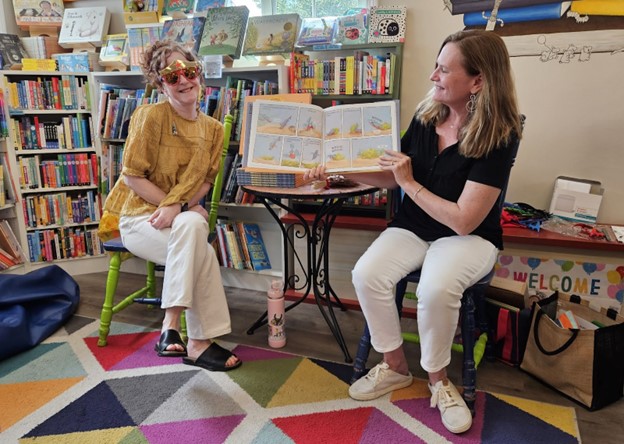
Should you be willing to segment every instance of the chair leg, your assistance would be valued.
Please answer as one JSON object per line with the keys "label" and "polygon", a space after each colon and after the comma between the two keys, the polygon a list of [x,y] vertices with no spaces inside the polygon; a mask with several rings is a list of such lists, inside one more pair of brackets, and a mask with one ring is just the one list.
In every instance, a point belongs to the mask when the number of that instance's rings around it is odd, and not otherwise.
{"label": "chair leg", "polygon": [[360,339],[354,362],[353,371],[352,377],[349,384],[352,384],[366,374],[366,365],[369,355],[371,346],[370,339],[370,333],[369,329],[366,324],[365,327],[364,332]]}
{"label": "chair leg", "polygon": [[475,307],[472,291],[467,291],[464,295],[464,299],[461,306],[461,330],[463,349],[463,371],[462,375],[463,383],[463,397],[472,414],[474,415],[474,405],[476,397],[476,369],[474,355],[474,348],[475,340],[474,336],[475,328]]}
{"label": "chair leg", "polygon": [[100,321],[98,346],[107,346],[107,339],[110,329],[110,325],[112,320],[114,296],[117,288],[119,276],[119,272],[122,261],[121,254],[120,252],[115,252],[111,254],[109,265],[109,269],[107,277],[104,303],[103,304]]}

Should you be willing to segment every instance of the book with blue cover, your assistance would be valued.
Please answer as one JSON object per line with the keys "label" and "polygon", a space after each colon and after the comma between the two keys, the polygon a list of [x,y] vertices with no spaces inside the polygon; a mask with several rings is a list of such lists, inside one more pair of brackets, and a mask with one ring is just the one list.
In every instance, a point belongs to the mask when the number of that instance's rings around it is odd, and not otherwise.
{"label": "book with blue cover", "polygon": [[[498,10],[497,19],[499,23],[506,23],[523,22],[559,19],[570,7],[571,1],[561,2],[542,4],[516,8],[503,8]],[[490,16],[492,11],[488,10],[483,12],[475,12],[464,14],[463,21],[465,26],[474,26],[487,25]]]}
{"label": "book with blue cover", "polygon": [[174,19],[165,21],[161,32],[161,40],[171,40],[181,44],[188,49],[196,53],[198,52],[200,43],[202,36],[205,21],[205,17],[198,17]]}
{"label": "book with blue cover", "polygon": [[257,271],[271,268],[271,266],[267,250],[263,240],[259,226],[255,223],[247,223],[247,222],[242,225],[244,226],[245,238],[251,262],[254,270]]}

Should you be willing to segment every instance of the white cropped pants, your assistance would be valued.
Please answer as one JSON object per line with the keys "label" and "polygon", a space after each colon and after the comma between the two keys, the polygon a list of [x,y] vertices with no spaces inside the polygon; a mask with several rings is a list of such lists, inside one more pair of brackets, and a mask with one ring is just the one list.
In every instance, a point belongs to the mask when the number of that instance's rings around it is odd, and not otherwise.
{"label": "white cropped pants", "polygon": [[215,251],[208,242],[208,223],[200,214],[191,211],[181,213],[175,217],[171,228],[157,230],[148,223],[149,215],[128,217],[123,215],[120,219],[120,232],[125,246],[134,255],[161,265],[166,265],[163,282],[161,307],[164,309],[177,306],[185,307],[188,333],[189,338],[199,340],[211,339],[231,332],[231,325],[229,311],[221,278],[219,264]]}
{"label": "white cropped pants", "polygon": [[474,284],[491,270],[497,259],[498,249],[491,243],[476,235],[445,237],[432,242],[424,241],[408,230],[397,228],[388,228],[374,241],[358,261],[352,272],[352,278],[356,293],[371,334],[371,343],[374,349],[381,353],[395,351],[403,342],[398,312],[395,301],[394,285],[412,271],[421,268],[421,278],[417,290],[417,319],[421,351],[421,367],[431,374],[447,367],[451,359],[451,347],[457,327],[462,295],[465,289]]}

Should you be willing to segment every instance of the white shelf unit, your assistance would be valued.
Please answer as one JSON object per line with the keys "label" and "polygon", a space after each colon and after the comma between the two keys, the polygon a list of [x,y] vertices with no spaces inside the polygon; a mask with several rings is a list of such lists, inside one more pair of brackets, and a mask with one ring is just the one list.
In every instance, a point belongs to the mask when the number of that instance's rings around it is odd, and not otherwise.
{"label": "white shelf unit", "polygon": [[[283,245],[281,231],[266,209],[261,204],[247,205],[221,204],[219,208],[219,217],[235,221],[246,221],[258,223],[268,252],[272,268],[268,270],[257,271],[245,270],[238,270],[225,267],[221,268],[224,286],[266,291],[272,279],[281,279],[283,274]],[[288,92],[288,67],[281,65],[274,66],[263,66],[224,68],[221,78],[205,78],[205,85],[218,87],[225,86],[227,76],[259,81],[266,80],[277,82],[280,93]],[[145,81],[141,73],[125,71],[127,72],[97,72],[91,73],[91,101],[96,114],[98,109],[99,93],[101,86],[106,85],[124,88],[136,89],[145,87]],[[124,271],[141,274],[145,273],[143,261],[131,261],[124,265]],[[96,135],[96,143],[101,153],[103,142],[100,137]],[[238,144],[232,142],[229,150],[238,150]],[[98,125],[94,123],[94,130],[97,131]],[[98,121],[102,118],[98,116],[94,121]]]}
{"label": "white shelf unit", "polygon": [[[76,245],[67,237],[70,232],[83,233],[97,228],[98,222],[93,218],[76,223],[65,219],[62,225],[54,224],[52,220],[45,222],[28,213],[28,204],[33,198],[46,197],[49,202],[54,202],[56,193],[56,202],[60,205],[62,195],[75,199],[91,194],[91,211],[97,211],[98,179],[88,172],[93,171],[89,163],[81,172],[81,176],[77,176],[78,167],[74,171],[76,175],[69,177],[57,172],[55,178],[65,182],[54,188],[51,177],[46,178],[41,169],[35,169],[42,180],[38,187],[30,188],[20,182],[22,171],[19,167],[32,162],[37,165],[44,161],[56,161],[73,159],[67,155],[86,155],[88,160],[99,159],[100,153],[96,145],[83,143],[94,140],[88,123],[92,116],[89,73],[8,71],[0,71],[0,82],[5,92],[5,114],[9,123],[9,137],[3,142],[16,191],[15,202],[0,209],[0,218],[8,220],[26,256],[27,263],[10,268],[9,272],[21,274],[54,263],[73,275],[106,270],[108,260],[106,254],[88,255],[65,258]],[[68,86],[62,84],[63,76],[69,79],[78,78],[87,83],[87,94],[83,96],[77,89],[64,98],[62,109],[48,109],[54,99],[49,93],[50,89],[41,89],[38,101],[31,99],[28,105],[24,106],[25,97],[22,92],[22,101],[18,107],[11,106],[11,101],[16,89],[9,88],[9,84],[29,80],[42,85],[53,78],[60,79],[59,94]],[[40,139],[35,143],[37,132],[45,126],[63,125],[63,119],[80,126],[82,119],[87,123],[79,130],[77,125],[74,129],[78,148],[41,148],[45,135],[39,132]],[[44,245],[49,245],[48,250],[57,259],[41,260],[30,260],[29,234],[42,233],[48,230],[50,237],[44,240]],[[26,149],[17,138],[20,134],[11,130],[12,121],[22,119],[35,121],[35,117],[41,127],[34,126],[32,148]],[[64,234],[66,251],[60,254]],[[92,241],[82,237],[86,245]],[[69,106],[70,101],[74,105],[80,102],[81,106]],[[52,165],[48,171],[58,171]],[[73,182],[64,179],[72,179],[75,183],[71,186],[67,186]],[[89,183],[84,182],[89,175]],[[33,88],[33,95],[38,90]],[[53,215],[54,210],[48,212]]]}

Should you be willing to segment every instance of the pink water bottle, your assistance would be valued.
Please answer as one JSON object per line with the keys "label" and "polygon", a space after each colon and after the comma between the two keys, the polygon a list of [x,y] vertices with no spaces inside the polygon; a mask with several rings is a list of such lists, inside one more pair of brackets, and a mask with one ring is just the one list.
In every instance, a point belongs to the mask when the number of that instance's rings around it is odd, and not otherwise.
{"label": "pink water bottle", "polygon": [[268,307],[268,343],[270,347],[277,348],[284,347],[286,343],[285,324],[285,304],[283,288],[283,282],[279,280],[272,280],[267,299]]}

